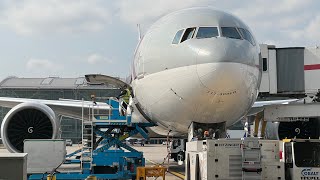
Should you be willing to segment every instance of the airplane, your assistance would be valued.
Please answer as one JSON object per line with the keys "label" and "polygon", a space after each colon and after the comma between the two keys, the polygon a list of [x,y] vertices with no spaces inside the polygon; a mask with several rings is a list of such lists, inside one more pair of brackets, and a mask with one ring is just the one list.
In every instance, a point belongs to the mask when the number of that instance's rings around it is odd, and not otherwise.
{"label": "airplane", "polygon": [[[158,125],[150,129],[161,135],[169,135],[176,136],[187,134],[191,124],[202,124],[206,127],[218,127],[222,130],[230,126],[248,113],[252,107],[260,107],[264,105],[253,105],[257,98],[261,79],[261,56],[258,44],[249,27],[237,17],[228,13],[208,7],[198,7],[180,10],[166,15],[153,24],[140,40],[135,51],[131,69],[130,83],[123,82],[112,77],[99,75],[85,75],[88,82],[108,80],[121,85],[131,86],[132,96],[130,103],[133,109],[132,122],[153,122]],[[47,100],[0,97],[0,106],[12,108],[5,117],[1,126],[1,137],[6,148],[11,152],[21,152],[23,148],[23,140],[27,138],[43,139],[48,138],[56,138],[59,131],[59,116],[67,116],[81,119],[81,109],[87,112],[92,102],[86,101]],[[103,111],[111,107],[107,104],[98,102],[96,107]],[[223,138],[223,133],[219,136]]]}

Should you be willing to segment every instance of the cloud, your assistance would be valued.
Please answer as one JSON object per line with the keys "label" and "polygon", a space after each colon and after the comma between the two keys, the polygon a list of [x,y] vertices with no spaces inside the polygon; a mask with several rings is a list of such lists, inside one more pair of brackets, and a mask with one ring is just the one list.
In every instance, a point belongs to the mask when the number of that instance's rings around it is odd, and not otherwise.
{"label": "cloud", "polygon": [[83,0],[45,0],[47,1],[30,0],[14,1],[4,0],[5,3],[2,2],[2,6],[0,16],[0,20],[2,25],[9,27],[19,34],[28,35],[38,33],[62,33],[69,32],[67,33],[81,32],[95,32],[103,29],[110,21],[110,15],[108,10],[106,7],[107,4],[103,4],[98,0],[93,0],[89,1]]}
{"label": "cloud", "polygon": [[[213,0],[163,0],[159,1],[141,0],[121,0],[113,1],[93,0],[89,1],[85,0],[48,0],[44,1],[32,0],[2,0],[0,3],[0,25],[8,27],[12,29],[16,32],[23,35],[61,33],[98,32],[106,29],[111,23],[118,24],[123,23],[136,29],[136,24],[141,24],[142,34],[154,22],[163,15],[181,9],[197,6],[211,6],[235,14],[250,26],[259,41],[265,41],[269,40],[286,44],[286,39],[291,38],[300,38],[304,31],[311,33],[315,33],[315,35],[309,34],[304,37],[308,40],[314,40],[313,37],[318,37],[316,29],[318,21],[316,19],[320,14],[317,9],[320,3],[314,0],[281,0],[283,1],[271,0],[267,1],[261,0],[254,1],[244,0],[240,2],[237,0],[231,0],[222,2]],[[111,20],[116,18],[119,18],[116,23]]]}
{"label": "cloud", "polygon": [[233,11],[233,13],[247,19],[259,19],[261,18],[265,19],[271,17],[275,17],[279,18],[283,17],[283,15],[291,14],[292,13],[296,14],[297,12],[302,13],[300,9],[308,8],[313,0],[307,0],[303,1],[299,0],[281,0],[283,1],[272,0],[266,1],[260,0],[258,1],[245,1]]}
{"label": "cloud", "polygon": [[[141,24],[143,31],[159,18],[164,15],[173,11],[185,8],[197,6],[209,6],[229,12],[237,16],[250,26],[259,41],[265,42],[267,41],[278,42],[283,46],[292,44],[292,42],[297,42],[299,41],[292,40],[293,34],[299,34],[300,35],[303,30],[317,35],[320,31],[316,31],[319,23],[315,18],[320,14],[317,9],[320,5],[319,1],[313,0],[281,0],[283,1],[271,0],[267,1],[261,0],[254,1],[248,0],[244,0],[240,2],[237,0],[220,1],[206,0],[178,0],[174,1],[168,0],[157,1],[141,0],[118,0],[115,6],[119,8],[118,15],[123,22],[135,28],[137,24]],[[308,35],[306,41],[313,41],[313,35]],[[305,27],[309,27],[309,29],[305,29]],[[293,37],[298,37],[297,35]]]}
{"label": "cloud", "polygon": [[257,37],[258,41],[263,42],[269,41],[270,42],[277,42],[276,46],[303,46],[308,44],[315,39],[310,36],[300,36],[306,33],[306,29],[310,24],[320,13],[318,12],[316,7],[319,7],[319,2],[312,0],[307,0],[303,1],[297,0],[285,0],[279,1],[273,0],[265,1],[259,0],[257,1],[244,2],[239,6],[230,11],[231,12],[236,15],[249,25]]}
{"label": "cloud", "polygon": [[46,59],[38,59],[32,58],[27,61],[26,66],[27,70],[31,71],[46,72],[53,72],[62,69],[62,66],[58,64],[53,62]]}
{"label": "cloud", "polygon": [[[168,13],[173,11],[190,7],[201,6],[209,6],[226,11],[227,11],[246,19],[257,19],[271,17],[275,17],[279,18],[278,14],[279,15],[288,14],[296,14],[298,11],[301,15],[301,10],[309,7],[314,0],[307,0],[303,1],[299,0],[281,0],[283,1],[271,0],[267,1],[261,0],[256,1],[244,0],[240,2],[237,0],[231,0],[223,2],[219,1],[209,0],[178,0],[174,1],[170,0],[155,1],[143,0],[118,0],[116,5],[119,9],[119,15],[122,20],[127,23],[134,24],[143,23],[147,23],[160,17]],[[296,19],[296,17],[292,18],[290,19]]]}
{"label": "cloud", "polygon": [[315,18],[314,18],[306,28],[305,30],[306,36],[310,39],[320,39],[320,15],[319,15]]}
{"label": "cloud", "polygon": [[87,59],[87,62],[92,65],[107,63],[109,64],[114,62],[112,60],[105,57],[99,54],[95,53],[90,55],[89,55]]}
{"label": "cloud", "polygon": [[308,40],[308,43],[306,44],[310,45],[319,44],[320,34],[320,30],[319,32],[320,26],[320,15],[318,15],[310,21],[307,25],[302,28],[295,31],[292,31],[288,32],[290,38],[295,39],[293,40],[299,41]]}
{"label": "cloud", "polygon": [[[155,1],[145,0],[134,0],[136,1],[128,0],[118,0],[117,5],[119,9],[119,15],[121,20],[129,24],[133,25],[140,24],[144,25],[146,24],[148,25],[160,17],[170,12],[181,9],[194,6],[200,6],[205,5],[210,1],[208,0],[174,0],[176,1],[168,0]],[[213,2],[215,1],[211,1],[209,2]]]}

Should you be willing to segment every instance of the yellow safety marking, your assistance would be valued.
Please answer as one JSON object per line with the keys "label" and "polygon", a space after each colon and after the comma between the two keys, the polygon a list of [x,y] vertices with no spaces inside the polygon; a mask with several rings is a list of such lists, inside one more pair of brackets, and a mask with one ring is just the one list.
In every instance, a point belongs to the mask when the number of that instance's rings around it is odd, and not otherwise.
{"label": "yellow safety marking", "polygon": [[291,139],[283,139],[282,141],[286,143],[287,142],[291,142]]}
{"label": "yellow safety marking", "polygon": [[185,179],[185,176],[177,172],[171,171],[168,172],[171,173],[173,175],[182,179]]}

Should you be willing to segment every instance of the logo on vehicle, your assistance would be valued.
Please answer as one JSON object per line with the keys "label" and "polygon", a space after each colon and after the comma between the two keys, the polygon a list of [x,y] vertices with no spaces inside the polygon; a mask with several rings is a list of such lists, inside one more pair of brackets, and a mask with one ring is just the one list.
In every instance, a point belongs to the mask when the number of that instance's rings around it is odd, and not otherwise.
{"label": "logo on vehicle", "polygon": [[311,168],[306,168],[301,171],[301,175],[304,177],[317,176],[319,175],[319,172],[311,170],[313,169]]}
{"label": "logo on vehicle", "polygon": [[29,134],[33,133],[33,127],[29,127],[27,131],[29,132],[27,133],[31,133]]}

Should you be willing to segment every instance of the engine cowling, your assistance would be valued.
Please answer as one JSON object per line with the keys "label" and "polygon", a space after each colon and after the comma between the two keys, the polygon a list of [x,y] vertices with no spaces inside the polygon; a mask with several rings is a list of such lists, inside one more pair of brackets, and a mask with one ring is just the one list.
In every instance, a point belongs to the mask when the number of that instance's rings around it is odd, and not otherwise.
{"label": "engine cowling", "polygon": [[308,138],[314,139],[318,139],[320,134],[319,133],[320,126],[319,119],[314,118],[310,118],[309,121],[305,121],[285,122],[269,122],[267,123],[266,134],[266,138],[269,139],[277,139],[281,140],[286,138],[290,139],[294,138],[303,139],[310,139]]}
{"label": "engine cowling", "polygon": [[11,152],[23,152],[24,142],[25,139],[55,139],[58,134],[60,125],[53,110],[46,105],[40,103],[26,102],[27,103],[22,103],[16,106],[9,111],[4,118],[1,125],[1,134],[3,143],[6,148]]}

